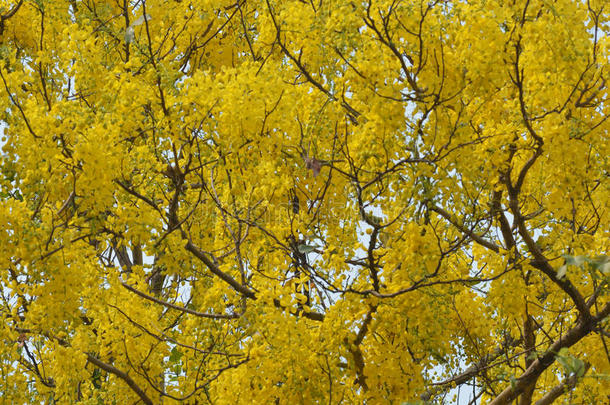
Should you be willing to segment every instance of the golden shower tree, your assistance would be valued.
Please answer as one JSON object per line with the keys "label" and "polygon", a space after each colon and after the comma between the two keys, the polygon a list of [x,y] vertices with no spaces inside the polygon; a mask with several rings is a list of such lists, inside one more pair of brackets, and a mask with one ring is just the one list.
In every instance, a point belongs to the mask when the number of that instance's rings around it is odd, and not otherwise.
{"label": "golden shower tree", "polygon": [[606,403],[610,394],[609,220],[609,104],[610,9],[604,0],[374,0],[370,1],[304,0],[1,0],[0,5],[0,146],[0,315],[0,397],[4,403],[163,404],[454,403],[465,399],[488,404]]}

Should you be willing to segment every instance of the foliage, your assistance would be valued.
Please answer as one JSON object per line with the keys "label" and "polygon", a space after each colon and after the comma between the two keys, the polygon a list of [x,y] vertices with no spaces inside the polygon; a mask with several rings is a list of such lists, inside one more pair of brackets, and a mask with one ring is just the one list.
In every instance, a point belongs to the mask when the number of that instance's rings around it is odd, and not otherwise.
{"label": "foliage", "polygon": [[0,0],[0,125],[3,131],[0,167],[0,264],[1,302],[0,396],[5,403],[160,404],[181,403],[453,403],[454,386],[473,393],[481,403],[548,404],[562,395],[572,403],[605,403],[610,395],[609,364],[608,224],[610,131],[608,92],[610,15],[605,0],[392,0],[356,1],[204,0]]}

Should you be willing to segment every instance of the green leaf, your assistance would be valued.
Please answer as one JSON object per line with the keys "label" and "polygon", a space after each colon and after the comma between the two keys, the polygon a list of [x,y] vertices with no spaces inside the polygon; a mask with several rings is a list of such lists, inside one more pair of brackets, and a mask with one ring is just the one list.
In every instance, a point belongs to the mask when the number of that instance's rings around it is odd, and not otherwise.
{"label": "green leaf", "polygon": [[601,255],[591,260],[591,264],[594,269],[599,271],[605,275],[609,275],[610,273],[610,258],[605,255]]}
{"label": "green leaf", "polygon": [[315,249],[319,248],[321,246],[313,245],[299,244],[297,248],[299,252],[305,254],[315,251]]}
{"label": "green leaf", "polygon": [[564,278],[566,274],[567,270],[567,265],[563,264],[557,271],[557,278],[560,279]]}
{"label": "green leaf", "polygon": [[510,376],[510,381],[511,389],[513,389],[514,390],[516,386],[516,378],[514,376]]}
{"label": "green leaf", "polygon": [[99,368],[95,368],[93,372],[92,379],[92,383],[96,389],[97,389],[101,388],[102,374],[100,369]]}
{"label": "green leaf", "polygon": [[173,363],[178,363],[183,355],[177,348],[178,347],[174,347],[171,351],[169,361]]}
{"label": "green leaf", "polygon": [[446,364],[447,362],[447,361],[441,354],[434,350],[431,353],[432,357],[436,360],[441,364]]}
{"label": "green leaf", "polygon": [[376,225],[377,226],[381,225],[383,220],[382,218],[372,214],[368,213],[364,213],[363,218],[368,224]]}
{"label": "green leaf", "polygon": [[573,371],[578,377],[582,377],[584,375],[585,369],[585,364],[582,360],[577,358],[573,358],[573,362],[572,367],[573,365]]}
{"label": "green leaf", "polygon": [[146,21],[150,21],[151,17],[149,14],[146,14],[141,16],[137,19],[131,24],[132,27],[141,25]]}
{"label": "green leaf", "polygon": [[585,256],[581,256],[561,255],[564,257],[567,266],[568,265],[581,266],[586,262],[590,260]]}
{"label": "green leaf", "polygon": [[605,263],[598,268],[598,270],[606,276],[610,275],[610,261]]}
{"label": "green leaf", "polygon": [[133,27],[131,26],[129,26],[126,30],[124,37],[126,43],[128,44],[132,42],[135,38],[135,31]]}
{"label": "green leaf", "polygon": [[570,369],[569,354],[567,348],[563,348],[557,353],[556,358],[557,362],[562,366],[567,373],[570,373]]}
{"label": "green leaf", "polygon": [[557,353],[556,358],[557,362],[562,366],[566,374],[573,374],[580,377],[580,376],[584,375],[585,369],[585,365],[584,361],[580,359],[569,354],[568,348],[563,348]]}

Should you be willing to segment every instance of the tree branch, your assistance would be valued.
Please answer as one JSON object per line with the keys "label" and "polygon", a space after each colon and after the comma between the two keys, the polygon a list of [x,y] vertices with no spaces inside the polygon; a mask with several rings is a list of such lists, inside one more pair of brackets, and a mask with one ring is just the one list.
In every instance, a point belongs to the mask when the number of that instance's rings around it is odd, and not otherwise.
{"label": "tree branch", "polygon": [[568,348],[579,342],[582,338],[589,334],[596,326],[600,322],[610,314],[610,302],[595,316],[587,320],[580,318],[577,324],[552,344],[548,350],[541,356],[536,359],[516,381],[499,394],[489,405],[505,405],[509,404],[514,400],[536,379],[555,361],[556,354],[563,348]]}
{"label": "tree branch", "polygon": [[[231,286],[232,288],[246,297],[251,299],[256,300],[257,298],[255,293],[247,287],[241,284],[228,274],[219,269],[210,259],[207,255],[189,240],[186,245],[186,249],[192,253],[205,264],[212,273],[216,275]],[[317,321],[322,321],[325,319],[323,314],[311,311],[304,311],[300,310],[295,313],[295,315],[301,315],[306,318]],[[277,299],[274,301],[274,305],[279,308],[284,308]]]}
{"label": "tree branch", "polygon": [[149,405],[153,405],[153,402],[146,394],[135,382],[128,374],[118,369],[111,365],[106,363],[95,357],[90,354],[87,354],[88,361],[107,372],[111,373],[115,375],[121,379],[136,393],[145,404]]}
{"label": "tree branch", "polygon": [[440,382],[431,384],[440,388],[430,389],[419,397],[424,401],[429,401],[434,396],[454,386],[456,387],[465,383],[476,376],[482,371],[488,368],[491,363],[499,357],[506,355],[508,350],[521,344],[523,340],[523,338],[513,339],[510,336],[507,341],[502,345],[497,347],[490,353],[484,356],[476,363],[472,365],[456,376]]}
{"label": "tree branch", "polygon": [[256,299],[255,293],[251,290],[245,286],[241,284],[231,276],[219,269],[217,265],[200,249],[189,239],[186,243],[185,248],[206,265],[211,272],[216,275],[232,287],[234,290],[251,299]]}
{"label": "tree branch", "polygon": [[[535,403],[535,405],[550,405],[558,398],[569,390],[573,389],[576,385],[580,376],[572,375],[564,380],[563,382],[556,386]],[[583,374],[584,375],[590,367],[590,363],[585,363],[585,368]]]}
{"label": "tree branch", "polygon": [[235,319],[239,318],[242,314],[211,314],[199,312],[188,308],[179,306],[162,300],[144,293],[145,292],[140,291],[124,282],[121,282],[122,286],[143,298],[156,303],[164,306],[170,308],[187,313],[194,315],[198,317],[212,319]]}
{"label": "tree branch", "polygon": [[497,245],[492,242],[485,239],[481,236],[476,234],[472,231],[461,225],[454,219],[452,217],[448,212],[437,206],[431,205],[429,209],[439,214],[454,226],[461,232],[468,236],[480,245],[485,247],[499,254],[500,249]]}

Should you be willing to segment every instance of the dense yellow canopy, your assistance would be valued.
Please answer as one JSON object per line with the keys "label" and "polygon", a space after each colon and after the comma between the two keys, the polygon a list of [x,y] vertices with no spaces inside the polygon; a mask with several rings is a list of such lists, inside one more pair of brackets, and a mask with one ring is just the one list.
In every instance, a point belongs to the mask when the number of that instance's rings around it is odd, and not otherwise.
{"label": "dense yellow canopy", "polygon": [[466,398],[489,404],[606,403],[610,397],[609,217],[609,112],[610,6],[603,0],[382,0],[360,1],[316,0],[114,0],[0,0],[0,287],[0,397],[2,403],[162,404],[313,404],[455,403]]}

